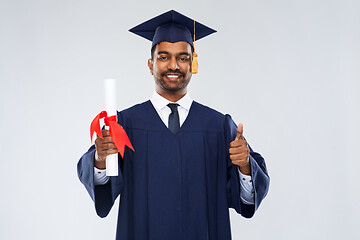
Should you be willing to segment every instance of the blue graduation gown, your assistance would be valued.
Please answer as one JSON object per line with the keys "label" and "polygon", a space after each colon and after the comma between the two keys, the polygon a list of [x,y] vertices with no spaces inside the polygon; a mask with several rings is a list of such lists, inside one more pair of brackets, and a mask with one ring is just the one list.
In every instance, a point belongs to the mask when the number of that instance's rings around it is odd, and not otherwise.
{"label": "blue graduation gown", "polygon": [[94,186],[93,174],[95,146],[93,146],[81,158],[78,163],[78,175],[94,202],[97,214],[101,217],[107,216],[116,198],[120,195],[120,203],[118,218],[116,240],[230,240],[231,236],[229,216],[229,207],[233,208],[244,217],[252,217],[254,213],[267,193],[269,184],[269,179],[264,160],[259,153],[255,153],[250,147],[250,159],[252,180],[255,192],[255,205],[245,205],[240,199],[240,184],[237,166],[232,164],[229,155],[229,145],[236,137],[237,127],[229,115],[224,115],[194,101],[190,109],[188,116],[178,132],[174,134],[165,126],[149,100],[118,113],[118,121],[125,129],[135,149],[135,153],[126,147],[124,160],[119,155],[119,176],[111,178],[106,185]]}

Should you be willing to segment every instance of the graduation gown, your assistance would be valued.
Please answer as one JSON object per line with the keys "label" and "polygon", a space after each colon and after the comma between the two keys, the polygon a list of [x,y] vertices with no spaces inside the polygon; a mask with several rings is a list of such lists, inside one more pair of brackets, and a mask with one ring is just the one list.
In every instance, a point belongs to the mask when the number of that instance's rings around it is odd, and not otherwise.
{"label": "graduation gown", "polygon": [[229,143],[235,139],[237,132],[237,127],[229,115],[224,115],[194,101],[187,117],[177,134],[173,134],[164,124],[149,100],[118,113],[118,121],[125,129],[135,150],[126,149],[124,159],[119,156],[119,176],[111,177],[107,184],[95,186],[93,174],[95,147],[93,146],[81,158],[78,163],[78,175],[94,202],[97,214],[101,217],[105,217],[111,209],[116,198],[120,195],[120,203],[118,217],[116,240],[230,240],[231,236],[229,216],[229,208],[233,208],[244,217],[252,217],[254,213],[267,193],[269,185],[269,179],[264,160],[260,154],[256,153],[250,148],[251,175],[255,193],[255,205],[247,205],[241,202],[240,195],[240,184],[237,166],[232,164],[229,155]]}

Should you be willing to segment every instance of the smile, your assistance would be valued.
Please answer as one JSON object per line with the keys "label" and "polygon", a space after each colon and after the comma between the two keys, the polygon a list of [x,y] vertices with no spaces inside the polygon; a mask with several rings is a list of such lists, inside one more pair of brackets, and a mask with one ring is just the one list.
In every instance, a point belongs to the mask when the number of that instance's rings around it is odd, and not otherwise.
{"label": "smile", "polygon": [[177,80],[182,76],[180,75],[169,74],[165,75],[169,80]]}

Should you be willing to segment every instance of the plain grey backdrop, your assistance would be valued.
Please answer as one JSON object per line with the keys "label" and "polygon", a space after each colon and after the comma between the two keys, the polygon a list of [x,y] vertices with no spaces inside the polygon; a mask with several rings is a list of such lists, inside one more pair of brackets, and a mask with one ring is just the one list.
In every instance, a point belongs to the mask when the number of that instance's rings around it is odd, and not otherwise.
{"label": "plain grey backdrop", "polygon": [[266,160],[271,179],[270,192],[252,219],[245,219],[230,209],[233,239],[359,239],[360,190],[359,186],[360,108],[360,2],[348,0],[323,0],[175,1],[65,0],[61,1],[37,0],[0,0],[0,93],[1,127],[0,154],[1,158],[0,239],[115,239],[117,204],[106,219],[97,218],[91,199],[77,177],[76,166],[78,160],[90,146],[89,126],[92,118],[104,108],[102,80],[108,78],[118,79],[118,110],[149,99],[155,86],[147,68],[147,60],[150,56],[150,42],[128,32],[131,27],[173,8],[219,31],[197,42],[196,47],[199,57],[199,74],[193,76],[188,90],[195,100],[231,115],[236,122],[244,123],[244,134],[253,148],[262,154]]}

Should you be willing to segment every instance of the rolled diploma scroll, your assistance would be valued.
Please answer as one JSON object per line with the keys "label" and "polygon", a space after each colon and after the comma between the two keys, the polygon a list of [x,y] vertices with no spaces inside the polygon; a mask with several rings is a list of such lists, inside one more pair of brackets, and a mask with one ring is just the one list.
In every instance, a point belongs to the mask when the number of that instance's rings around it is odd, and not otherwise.
{"label": "rolled diploma scroll", "polygon": [[[105,79],[104,81],[105,97],[105,109],[107,112],[108,116],[112,116],[117,114],[116,107],[116,83],[115,79]],[[118,154],[116,153],[117,154],[112,154],[107,156],[106,159],[106,175],[109,176],[118,176]],[[108,130],[109,128],[108,126],[104,127]]]}

